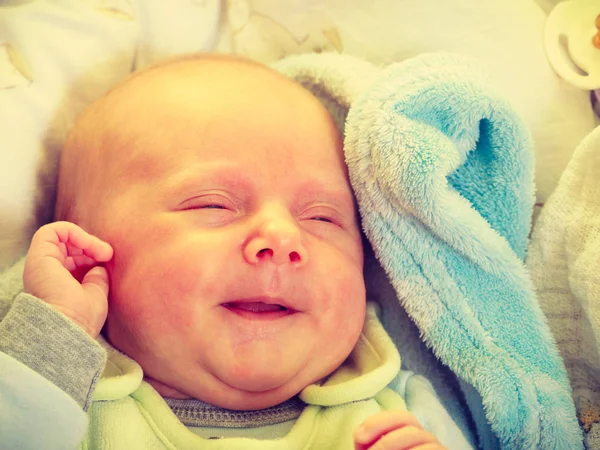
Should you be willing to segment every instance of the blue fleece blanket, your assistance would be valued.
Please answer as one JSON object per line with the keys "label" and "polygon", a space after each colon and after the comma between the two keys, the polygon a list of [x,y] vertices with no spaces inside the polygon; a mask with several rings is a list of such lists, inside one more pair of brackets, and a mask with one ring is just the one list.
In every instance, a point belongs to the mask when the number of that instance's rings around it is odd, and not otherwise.
{"label": "blue fleece blanket", "polygon": [[526,128],[508,104],[490,90],[483,75],[471,60],[455,55],[427,54],[382,69],[348,56],[328,54],[293,56],[276,63],[275,68],[303,84],[324,102],[344,132],[346,161],[359,206],[363,228],[393,288],[396,308],[384,308],[384,315],[408,314],[419,330],[422,341],[431,348],[438,359],[456,375],[475,424],[481,448],[524,449],[583,449],[566,371],[536,298],[524,263],[534,199],[532,143]]}

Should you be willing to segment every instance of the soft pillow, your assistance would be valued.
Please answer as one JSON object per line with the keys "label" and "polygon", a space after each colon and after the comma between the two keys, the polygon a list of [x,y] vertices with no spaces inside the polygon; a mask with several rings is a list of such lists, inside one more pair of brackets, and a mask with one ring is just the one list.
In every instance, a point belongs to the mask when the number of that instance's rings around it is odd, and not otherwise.
{"label": "soft pillow", "polygon": [[[542,46],[544,14],[535,0],[455,0],[443,2],[436,0],[378,0],[370,3],[360,0],[226,0],[191,0],[175,2],[167,0],[4,0],[0,7],[0,269],[25,252],[33,230],[50,219],[53,205],[57,158],[66,132],[79,111],[133,69],[172,54],[217,49],[239,53],[267,63],[291,53],[318,51],[346,52],[382,64],[407,58],[423,52],[445,50],[468,54],[482,60],[494,77],[494,81],[519,110],[532,130],[537,151],[538,200],[542,204],[554,187],[575,146],[594,125],[587,93],[569,87],[554,75],[545,59]],[[215,42],[220,19],[222,27],[216,47]]]}
{"label": "soft pillow", "polygon": [[51,219],[54,201],[58,156],[67,131],[78,113],[88,104],[133,70],[175,53],[207,51],[214,46],[220,8],[219,0],[178,2],[176,9],[169,0],[141,0],[139,4],[125,0],[75,0],[49,1],[5,0],[0,7],[0,269],[13,262],[26,251],[30,238],[37,227]]}

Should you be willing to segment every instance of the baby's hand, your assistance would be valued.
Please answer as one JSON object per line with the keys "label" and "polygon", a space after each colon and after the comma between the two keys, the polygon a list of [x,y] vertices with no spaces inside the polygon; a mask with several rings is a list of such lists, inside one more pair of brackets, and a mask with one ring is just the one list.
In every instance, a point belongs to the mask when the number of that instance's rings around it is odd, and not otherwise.
{"label": "baby's hand", "polygon": [[362,425],[355,430],[354,434],[355,450],[406,450],[410,449],[419,450],[441,450],[445,449],[434,435],[424,430],[421,426],[416,417],[406,411],[385,411],[370,417],[364,421]]}
{"label": "baby's hand", "polygon": [[87,332],[93,339],[97,337],[106,319],[108,308],[108,275],[106,269],[98,264],[108,261],[114,256],[112,247],[98,238],[89,234],[75,224],[68,222],[54,222],[40,228],[34,235],[26,258],[23,276],[25,292],[38,297],[68,317]]}

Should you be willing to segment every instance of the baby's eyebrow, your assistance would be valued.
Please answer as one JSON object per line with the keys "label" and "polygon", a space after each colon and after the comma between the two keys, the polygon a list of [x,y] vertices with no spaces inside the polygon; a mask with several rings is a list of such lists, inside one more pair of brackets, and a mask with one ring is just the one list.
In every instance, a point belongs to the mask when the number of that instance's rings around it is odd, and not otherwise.
{"label": "baby's eyebrow", "polygon": [[296,200],[300,201],[304,198],[309,199],[321,199],[349,209],[354,209],[356,204],[352,190],[346,184],[338,183],[329,179],[323,180],[316,178],[310,178],[303,182],[296,195]]}
{"label": "baby's eyebrow", "polygon": [[167,174],[162,184],[162,190],[167,195],[184,195],[187,193],[191,194],[200,187],[207,185],[220,185],[232,188],[239,192],[251,193],[254,188],[251,183],[241,172],[239,168],[225,164],[205,163],[199,166],[193,166],[173,174]]}

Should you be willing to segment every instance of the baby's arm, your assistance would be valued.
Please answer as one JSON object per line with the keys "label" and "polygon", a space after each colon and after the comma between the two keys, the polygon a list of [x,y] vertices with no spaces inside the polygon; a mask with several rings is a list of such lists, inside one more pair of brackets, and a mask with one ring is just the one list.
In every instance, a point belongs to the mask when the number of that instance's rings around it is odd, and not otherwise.
{"label": "baby's arm", "polygon": [[[106,355],[101,346],[80,326],[49,303],[23,292],[20,279],[23,272],[20,264],[2,274],[0,281],[0,418],[0,433],[7,448],[76,448],[86,430],[87,417],[84,411],[88,408],[94,386],[103,368]],[[37,233],[28,254],[28,264],[35,269],[37,262],[31,260],[47,242],[43,237],[52,225]]]}
{"label": "baby's arm", "polygon": [[441,450],[445,449],[434,435],[424,430],[416,417],[407,411],[384,411],[368,418],[356,430],[354,434],[355,450]]}

